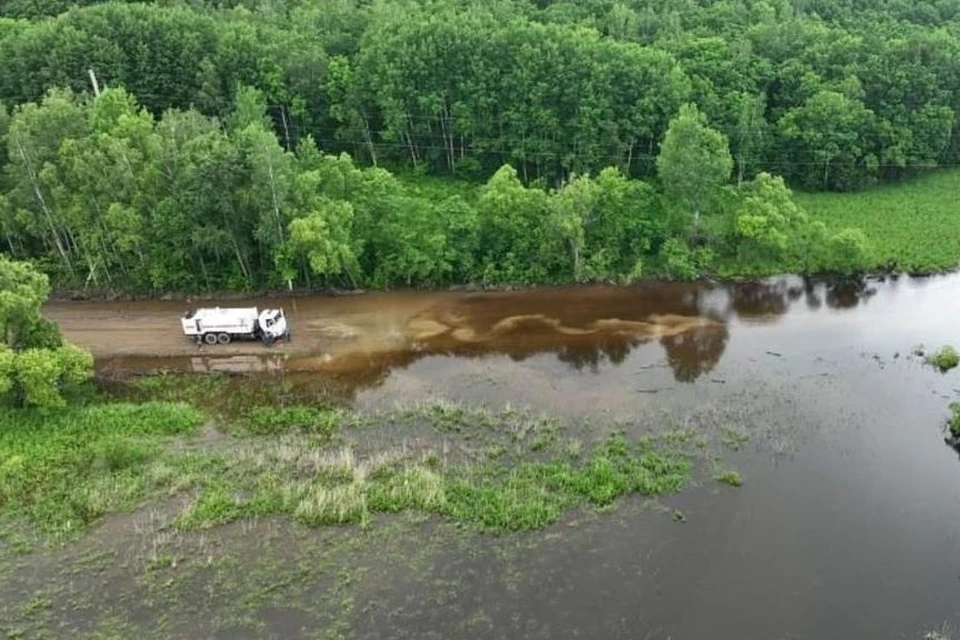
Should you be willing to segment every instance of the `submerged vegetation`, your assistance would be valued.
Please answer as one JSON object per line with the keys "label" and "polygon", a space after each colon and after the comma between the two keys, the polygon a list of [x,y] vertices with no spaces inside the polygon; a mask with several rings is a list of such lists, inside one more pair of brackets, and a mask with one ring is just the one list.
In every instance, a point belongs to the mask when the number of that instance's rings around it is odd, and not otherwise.
{"label": "submerged vegetation", "polygon": [[[390,448],[363,456],[350,447],[320,450],[301,444],[288,442],[222,459],[223,472],[204,480],[205,485],[197,500],[177,522],[180,527],[202,527],[246,517],[284,513],[310,526],[369,522],[375,514],[412,510],[438,515],[488,531],[534,530],[555,522],[566,509],[580,504],[602,506],[627,493],[654,496],[679,490],[687,479],[691,464],[684,457],[614,438],[597,446],[589,455],[573,458],[552,458],[544,462],[454,462],[434,450],[421,451]],[[280,481],[265,482],[265,478],[285,478]]]}
{"label": "submerged vegetation", "polygon": [[935,352],[925,355],[925,361],[926,363],[937,368],[942,372],[948,371],[956,367],[960,364],[960,354],[954,347],[947,345]]}
{"label": "submerged vegetation", "polygon": [[[668,432],[637,438],[618,433],[562,437],[572,428],[550,418],[508,408],[500,411],[438,403],[364,415],[319,405],[255,406],[226,414],[217,409],[158,399],[139,402],[106,397],[45,412],[29,409],[6,409],[1,418],[6,427],[0,434],[0,499],[7,523],[24,522],[40,534],[58,539],[75,535],[104,514],[179,494],[194,496],[171,520],[179,529],[188,530],[270,515],[283,515],[310,526],[370,523],[377,514],[416,511],[491,532],[538,529],[556,521],[573,507],[603,507],[628,494],[654,497],[679,491],[690,481],[706,442],[689,434]],[[159,398],[182,382],[168,375],[161,382],[147,377],[132,391],[142,398],[147,388]],[[206,422],[205,430],[228,431],[213,439],[197,431]],[[736,484],[729,473],[718,480]]]}
{"label": "submerged vegetation", "polygon": [[950,414],[947,420],[947,427],[949,434],[948,441],[956,447],[960,442],[960,402],[951,402],[948,406]]}
{"label": "submerged vegetation", "polygon": [[714,477],[717,481],[730,486],[737,487],[741,486],[744,483],[741,475],[738,471],[724,468],[719,468],[715,473]]}

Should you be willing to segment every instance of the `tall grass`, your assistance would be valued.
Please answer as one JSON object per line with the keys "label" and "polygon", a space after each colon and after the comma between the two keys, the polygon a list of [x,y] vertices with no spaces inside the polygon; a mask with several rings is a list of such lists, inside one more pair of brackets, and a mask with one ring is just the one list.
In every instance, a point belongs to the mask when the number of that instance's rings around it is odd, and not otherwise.
{"label": "tall grass", "polygon": [[873,248],[872,264],[868,268],[881,269],[891,268],[911,272],[927,272],[951,269],[960,264],[960,201],[956,198],[960,187],[960,170],[946,170],[918,178],[909,182],[885,185],[856,193],[832,193],[796,194],[797,202],[815,218],[825,223],[831,230],[838,231],[845,227],[857,227],[865,232]]}
{"label": "tall grass", "polygon": [[326,455],[290,456],[282,443],[274,445],[284,453],[237,457],[229,471],[207,479],[208,486],[177,524],[183,528],[209,527],[231,520],[260,515],[288,515],[310,526],[369,522],[375,514],[414,511],[442,516],[487,531],[517,531],[537,529],[557,521],[566,509],[579,506],[604,506],[627,494],[655,496],[680,490],[690,475],[692,463],[680,453],[652,450],[648,441],[632,443],[620,436],[612,436],[581,458],[562,455],[547,461],[511,463],[447,464],[430,455],[411,456],[385,454],[361,460],[349,449]]}

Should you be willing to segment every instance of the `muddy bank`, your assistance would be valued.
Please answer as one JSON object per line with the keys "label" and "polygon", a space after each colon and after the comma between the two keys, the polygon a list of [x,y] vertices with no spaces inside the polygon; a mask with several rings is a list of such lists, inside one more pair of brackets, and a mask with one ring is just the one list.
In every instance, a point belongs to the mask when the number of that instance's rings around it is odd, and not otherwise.
{"label": "muddy bank", "polygon": [[[602,287],[656,288],[674,284],[692,284],[704,286],[735,286],[784,278],[786,275],[773,275],[759,278],[754,275],[740,277],[730,276],[725,277],[705,276],[693,281],[676,281],[661,277],[645,277],[627,285],[611,280],[603,280],[580,284],[544,285],[462,283],[440,288],[396,288],[389,290],[369,290],[358,288],[349,289],[333,287],[319,288],[281,288],[250,291],[184,291],[146,292],[88,289],[54,288],[49,299],[59,302],[123,302],[176,301],[189,303],[261,299],[350,296],[371,293],[480,292],[498,292],[531,291],[554,288],[564,289]],[[901,278],[927,278],[954,274],[958,269],[906,272],[892,268],[884,270],[867,272],[854,276],[838,276],[831,274],[819,274],[802,276],[806,280],[823,284],[845,286],[852,284],[862,286],[866,283]]]}

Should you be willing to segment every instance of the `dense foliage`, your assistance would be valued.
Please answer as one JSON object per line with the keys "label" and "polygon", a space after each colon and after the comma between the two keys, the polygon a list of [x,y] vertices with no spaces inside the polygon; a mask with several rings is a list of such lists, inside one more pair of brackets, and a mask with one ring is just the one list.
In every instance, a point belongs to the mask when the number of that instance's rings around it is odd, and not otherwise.
{"label": "dense foliage", "polygon": [[683,103],[693,102],[730,141],[738,175],[749,177],[761,168],[809,188],[848,189],[956,159],[957,141],[954,110],[960,99],[960,4],[955,0],[866,2],[807,0],[727,0],[705,3],[640,0],[397,0],[373,2],[366,0],[168,0],[145,4],[75,0],[10,0],[0,10],[0,100],[12,106],[40,100],[51,87],[90,91],[88,71],[93,68],[102,84],[126,87],[156,116],[168,109],[195,107],[207,116],[227,116],[238,83],[264,91],[274,127],[287,150],[309,133],[325,150],[350,152],[361,161],[485,178],[505,163],[513,164],[525,180],[543,177],[551,181],[613,165],[629,176],[652,177],[657,148],[669,121]]}
{"label": "dense foliage", "polygon": [[[432,285],[454,282],[538,282],[625,278],[654,273],[676,277],[706,272],[757,273],[775,269],[848,270],[865,266],[862,235],[809,225],[801,210],[780,207],[772,175],[805,190],[850,190],[955,163],[958,146],[955,107],[960,101],[960,4],[955,0],[880,3],[767,0],[661,3],[644,0],[404,0],[400,1],[336,0],[167,0],[150,4],[59,0],[15,0],[0,7],[0,110],[3,249],[18,258],[38,259],[59,284],[145,290],[240,288],[286,285]],[[486,184],[479,190],[434,187],[426,175]],[[94,102],[90,70],[105,93]]]}
{"label": "dense foliage", "polygon": [[60,391],[64,385],[81,383],[91,377],[93,364],[91,354],[62,341],[57,327],[41,317],[41,307],[49,292],[49,279],[28,264],[9,261],[0,254],[0,405],[9,398],[17,405],[30,405],[44,407],[60,406],[66,403]]}
{"label": "dense foliage", "polygon": [[724,135],[710,127],[696,107],[685,104],[671,121],[658,165],[664,193],[609,166],[596,175],[573,175],[555,188],[524,183],[516,169],[505,164],[480,188],[463,190],[410,186],[382,168],[360,168],[346,155],[323,154],[309,136],[287,152],[270,129],[261,93],[244,87],[237,92],[236,109],[221,123],[193,111],[168,110],[158,120],[142,109],[124,89],[110,89],[91,101],[66,91],[51,91],[40,104],[21,105],[9,120],[7,179],[0,230],[5,247],[13,256],[38,259],[62,283],[147,290],[185,290],[331,284],[351,286],[436,285],[453,282],[530,283],[637,278],[648,265],[656,273],[685,279],[748,259],[747,270],[854,271],[865,249],[858,235],[843,231],[832,238],[795,206],[783,181],[763,172],[736,188],[726,184],[733,165]]}

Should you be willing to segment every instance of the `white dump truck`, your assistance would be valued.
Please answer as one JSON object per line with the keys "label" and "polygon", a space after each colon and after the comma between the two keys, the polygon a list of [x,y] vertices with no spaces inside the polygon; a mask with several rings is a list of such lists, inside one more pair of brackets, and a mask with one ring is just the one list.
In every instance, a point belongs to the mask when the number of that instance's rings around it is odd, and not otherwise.
{"label": "white dump truck", "polygon": [[283,309],[265,309],[261,311],[255,307],[245,308],[216,308],[189,309],[182,317],[182,327],[185,335],[210,345],[228,343],[235,339],[259,339],[268,344],[279,339],[290,340],[290,333]]}

